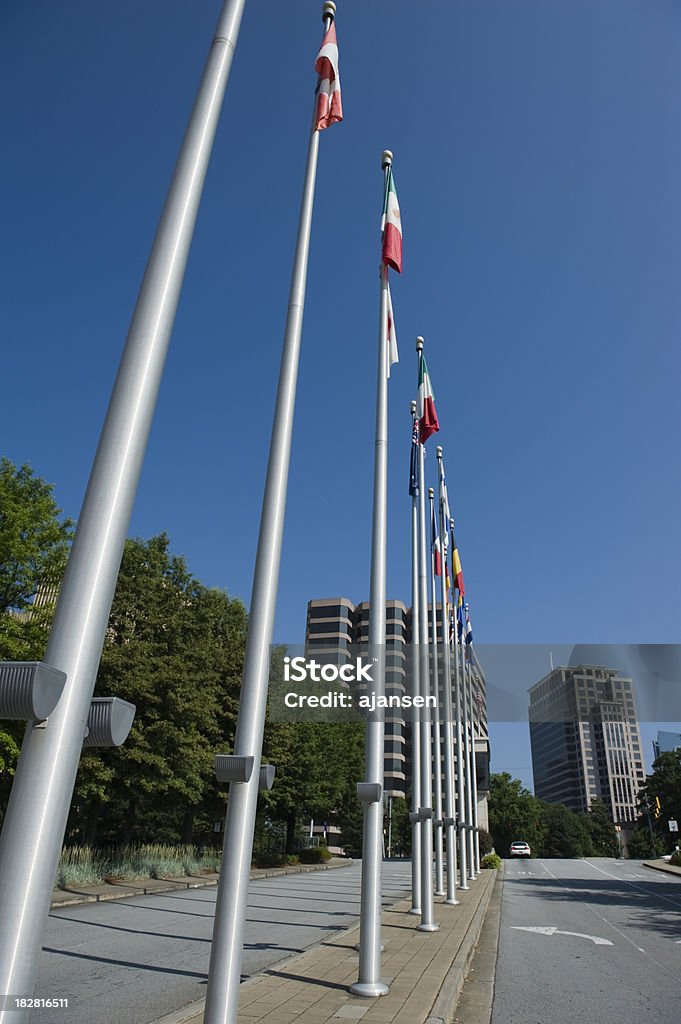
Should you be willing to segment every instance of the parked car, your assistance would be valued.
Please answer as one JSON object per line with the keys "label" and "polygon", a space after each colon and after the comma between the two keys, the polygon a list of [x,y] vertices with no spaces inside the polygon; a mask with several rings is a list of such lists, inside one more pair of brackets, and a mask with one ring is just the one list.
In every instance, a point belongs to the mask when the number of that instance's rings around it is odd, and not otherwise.
{"label": "parked car", "polygon": [[523,841],[514,841],[510,847],[510,856],[513,857],[531,857],[531,850],[529,844]]}

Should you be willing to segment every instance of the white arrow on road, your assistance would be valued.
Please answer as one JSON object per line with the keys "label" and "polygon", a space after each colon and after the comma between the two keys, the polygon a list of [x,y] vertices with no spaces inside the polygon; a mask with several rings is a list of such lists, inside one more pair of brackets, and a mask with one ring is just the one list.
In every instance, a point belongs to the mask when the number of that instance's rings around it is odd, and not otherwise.
{"label": "white arrow on road", "polygon": [[556,927],[548,926],[549,927],[533,926],[511,926],[515,930],[523,930],[545,935],[555,935],[553,934],[568,935],[588,939],[597,945],[604,945],[613,946],[612,942],[606,939],[596,936],[573,932],[560,930]]}

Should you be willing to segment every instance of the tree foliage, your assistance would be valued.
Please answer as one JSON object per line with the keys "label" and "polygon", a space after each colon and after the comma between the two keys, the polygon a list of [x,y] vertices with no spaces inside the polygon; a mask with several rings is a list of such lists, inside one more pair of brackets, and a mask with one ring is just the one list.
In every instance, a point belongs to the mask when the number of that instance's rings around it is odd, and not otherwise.
{"label": "tree foliage", "polygon": [[489,812],[490,830],[497,853],[506,856],[512,842],[520,840],[528,842],[533,852],[543,847],[546,831],[541,802],[522,786],[520,780],[513,779],[509,773],[491,774]]}
{"label": "tree foliage", "polygon": [[593,848],[593,856],[617,857],[621,854],[617,831],[605,805],[600,799],[593,799],[587,817],[587,827],[589,831]]}
{"label": "tree foliage", "polygon": [[[639,799],[641,810],[638,827],[627,843],[627,850],[629,857],[638,859],[652,856],[653,843],[650,836],[650,826],[653,828],[655,850],[660,854],[673,849],[678,839],[678,833],[670,833],[668,829],[669,820],[681,821],[681,748],[671,752],[662,752],[653,763],[653,773],[647,777],[645,786],[639,791]],[[647,820],[650,814],[650,825]]]}
{"label": "tree foliage", "polygon": [[[21,618],[6,613],[20,613],[30,608],[39,586],[59,581],[64,569],[72,528],[71,520],[60,518],[61,514],[53,495],[53,486],[35,475],[28,464],[17,468],[9,459],[2,457],[0,461],[0,652],[4,658],[22,657],[27,631],[11,628],[18,623],[35,622],[35,609],[33,619]],[[28,631],[28,635],[34,640],[34,631]]]}
{"label": "tree foliage", "polygon": [[131,540],[126,542],[96,685],[96,694],[111,694],[136,704],[137,710],[131,734],[121,749],[85,752],[81,760],[70,824],[71,838],[84,841],[191,841],[197,811],[203,812],[205,829],[219,808],[222,817],[225,793],[220,796],[214,778],[214,757],[217,750],[231,749],[246,634],[246,614],[243,605],[222,592],[206,588],[189,573],[183,559],[170,553],[168,536],[162,534],[147,541]]}
{"label": "tree foliage", "polygon": [[362,723],[269,722],[265,732],[264,758],[276,766],[275,786],[260,797],[268,816],[287,822],[286,852],[294,852],[298,825],[312,818],[340,825],[344,846],[347,840],[352,846],[361,810],[356,794],[356,784],[363,775],[364,727]]}
{"label": "tree foliage", "polygon": [[[56,587],[63,573],[72,531],[72,522],[64,518],[54,498],[52,485],[34,475],[29,465],[18,467],[5,457],[0,459],[0,660],[40,660],[43,655],[54,610]],[[0,822],[5,807],[25,725],[20,722],[0,723]],[[42,587],[44,600],[36,606],[34,599]]]}
{"label": "tree foliage", "polygon": [[594,800],[588,814],[577,813],[562,805],[540,801],[507,773],[491,776],[490,802],[489,809],[490,829],[497,852],[506,857],[511,841],[520,840],[528,841],[534,856],[566,858],[593,856],[619,856],[617,833],[604,804]]}

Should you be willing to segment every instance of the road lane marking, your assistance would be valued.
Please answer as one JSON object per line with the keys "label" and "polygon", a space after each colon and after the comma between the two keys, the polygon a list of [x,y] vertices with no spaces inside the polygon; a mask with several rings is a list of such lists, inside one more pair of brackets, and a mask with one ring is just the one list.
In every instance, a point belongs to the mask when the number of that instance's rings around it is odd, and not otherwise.
{"label": "road lane marking", "polygon": [[585,862],[606,875],[647,893],[655,898],[669,902],[678,907],[681,907],[681,900],[668,897],[648,889],[628,880],[627,878],[612,874],[589,860],[585,857]]}
{"label": "road lane marking", "polygon": [[563,887],[573,894],[581,902],[606,924],[614,930],[627,942],[658,966],[664,973],[669,974],[678,986],[679,982],[677,975],[672,972],[663,964],[650,954],[640,947],[615,925],[602,915],[574,889],[567,885],[547,868],[543,861],[540,861],[540,865],[546,872],[551,877]]}
{"label": "road lane marking", "polygon": [[611,941],[600,937],[587,934],[561,930],[553,926],[510,926],[515,930],[522,930],[547,935],[565,935],[584,938],[591,940],[594,944],[611,946],[615,945]]}

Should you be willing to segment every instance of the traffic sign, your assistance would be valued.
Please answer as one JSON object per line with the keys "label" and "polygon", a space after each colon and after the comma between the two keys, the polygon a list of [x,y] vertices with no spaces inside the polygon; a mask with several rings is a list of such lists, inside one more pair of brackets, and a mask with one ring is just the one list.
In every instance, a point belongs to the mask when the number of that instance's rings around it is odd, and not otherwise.
{"label": "traffic sign", "polygon": [[677,820],[669,820],[668,823],[669,831],[672,832],[678,832],[678,824]]}

